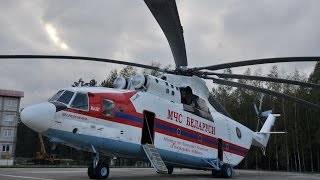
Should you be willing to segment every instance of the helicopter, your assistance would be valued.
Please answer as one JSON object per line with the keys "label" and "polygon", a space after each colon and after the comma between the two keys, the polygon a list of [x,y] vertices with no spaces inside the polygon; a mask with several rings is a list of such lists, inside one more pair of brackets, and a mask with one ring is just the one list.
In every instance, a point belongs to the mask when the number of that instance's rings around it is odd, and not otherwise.
{"label": "helicopter", "polygon": [[187,168],[212,171],[212,175],[230,178],[234,175],[233,168],[239,164],[248,153],[251,146],[260,147],[264,152],[271,134],[283,132],[272,132],[271,129],[276,120],[280,115],[269,112],[265,122],[260,130],[254,131],[239,123],[231,117],[221,104],[210,93],[204,80],[210,80],[214,83],[255,91],[285,99],[320,112],[320,106],[301,99],[270,90],[234,82],[226,79],[244,79],[266,81],[291,84],[315,88],[320,88],[319,84],[309,83],[277,78],[219,73],[214,71],[228,68],[271,63],[290,62],[319,61],[319,57],[288,57],[257,59],[220,64],[209,66],[189,68],[187,58],[182,26],[180,22],[177,6],[175,0],[143,0],[149,9],[165,34],[171,49],[175,63],[175,69],[171,70],[143,64],[103,58],[75,56],[36,55],[0,55],[2,59],[59,59],[84,60],[120,64],[159,71],[163,73],[160,78],[149,75],[138,74],[130,78],[118,77],[114,82],[114,88],[94,87],[69,87],[61,89],[44,103],[34,105],[24,108],[21,112],[21,121],[32,129],[48,137],[51,142],[57,143],[94,153],[87,172],[90,179],[106,179],[110,172],[109,165],[100,158],[101,153],[105,155],[139,159],[149,161],[157,173],[172,174],[175,168]]}

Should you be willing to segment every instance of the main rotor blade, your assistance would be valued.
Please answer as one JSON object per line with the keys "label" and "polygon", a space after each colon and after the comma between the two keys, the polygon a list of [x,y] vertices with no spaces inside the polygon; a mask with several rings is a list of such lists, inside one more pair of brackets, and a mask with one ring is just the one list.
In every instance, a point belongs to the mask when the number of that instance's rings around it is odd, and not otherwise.
{"label": "main rotor blade", "polygon": [[176,67],[176,69],[181,70],[183,70],[187,68],[187,59],[184,38],[183,33],[183,29],[181,25],[177,8],[175,0],[144,0],[149,9],[157,21],[164,33],[167,39],[169,44],[175,61]]}
{"label": "main rotor blade", "polygon": [[78,56],[70,56],[52,55],[0,55],[0,59],[64,59],[81,60],[94,61],[101,62],[105,62],[109,63],[126,65],[143,68],[148,69],[150,69],[160,71],[166,71],[158,67],[147,65],[136,63],[128,62],[117,60],[101,58],[90,57]]}
{"label": "main rotor blade", "polygon": [[254,76],[235,74],[230,74],[209,72],[204,74],[209,75],[215,75],[219,77],[220,78],[229,78],[240,79],[255,80],[272,82],[290,84],[297,85],[314,88],[320,88],[320,85],[318,84],[304,82],[291,80],[276,78],[270,77]]}
{"label": "main rotor blade", "polygon": [[267,58],[250,60],[240,61],[236,62],[226,63],[209,66],[193,68],[194,69],[190,69],[192,72],[201,70],[205,69],[210,70],[216,70],[228,68],[246,66],[251,65],[266,64],[271,63],[290,62],[294,62],[313,61],[320,61],[320,57],[280,57],[278,58]]}
{"label": "main rotor blade", "polygon": [[260,92],[273,96],[282,98],[288,101],[294,102],[302,105],[308,108],[310,108],[316,111],[320,112],[320,106],[316,104],[311,103],[307,101],[297,98],[281,93],[280,93],[270,90],[258,87],[248,85],[226,80],[218,79],[211,77],[205,77],[205,79],[209,79],[213,80],[214,83],[230,86],[247,89],[250,90]]}

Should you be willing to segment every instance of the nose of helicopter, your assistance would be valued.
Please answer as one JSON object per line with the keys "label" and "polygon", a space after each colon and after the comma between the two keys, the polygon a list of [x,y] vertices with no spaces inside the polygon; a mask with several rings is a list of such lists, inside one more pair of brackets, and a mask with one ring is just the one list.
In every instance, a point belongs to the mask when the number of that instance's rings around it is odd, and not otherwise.
{"label": "nose of helicopter", "polygon": [[30,106],[23,109],[20,115],[21,119],[22,122],[29,127],[37,132],[42,132],[50,128],[52,121],[53,121],[56,110],[56,107],[52,104],[48,102],[44,103],[39,104]]}

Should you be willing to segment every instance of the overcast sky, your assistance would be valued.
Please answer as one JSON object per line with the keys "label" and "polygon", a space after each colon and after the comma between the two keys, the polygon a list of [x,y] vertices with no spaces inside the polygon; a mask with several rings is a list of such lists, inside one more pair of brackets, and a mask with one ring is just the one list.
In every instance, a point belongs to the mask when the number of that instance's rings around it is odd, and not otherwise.
{"label": "overcast sky", "polygon": [[[170,63],[174,67],[172,54],[165,37],[156,21],[142,0],[97,0],[93,1],[85,0],[35,0],[31,1],[15,0],[3,0],[0,7],[0,54],[44,54],[90,56],[115,59],[148,64],[155,60],[165,65]],[[320,38],[320,10],[320,0],[244,0],[240,1],[218,0],[177,0],[179,14],[184,31],[189,67],[210,65],[227,62],[258,58],[285,56],[319,56]],[[105,79],[110,70],[122,66],[92,62],[78,62],[67,60],[6,60],[0,59],[0,88],[25,91],[25,96],[22,100],[21,107],[45,101],[59,89],[70,85],[81,77],[86,81],[95,79],[99,82]],[[281,66],[289,75],[295,68],[308,75],[313,69],[315,63],[288,63]],[[266,73],[269,66],[260,66]],[[244,68],[233,70],[242,74]]]}

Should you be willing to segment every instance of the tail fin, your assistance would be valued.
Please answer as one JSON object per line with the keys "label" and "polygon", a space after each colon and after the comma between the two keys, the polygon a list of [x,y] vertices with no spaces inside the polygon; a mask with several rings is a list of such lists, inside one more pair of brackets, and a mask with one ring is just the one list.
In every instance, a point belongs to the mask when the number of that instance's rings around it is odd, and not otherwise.
{"label": "tail fin", "polygon": [[276,117],[278,117],[281,115],[279,114],[269,114],[268,117],[265,122],[263,126],[259,132],[255,132],[253,136],[253,145],[256,146],[260,147],[264,149],[266,147],[269,140],[270,134],[279,133],[285,133],[283,132],[270,132],[271,129],[274,124]]}

